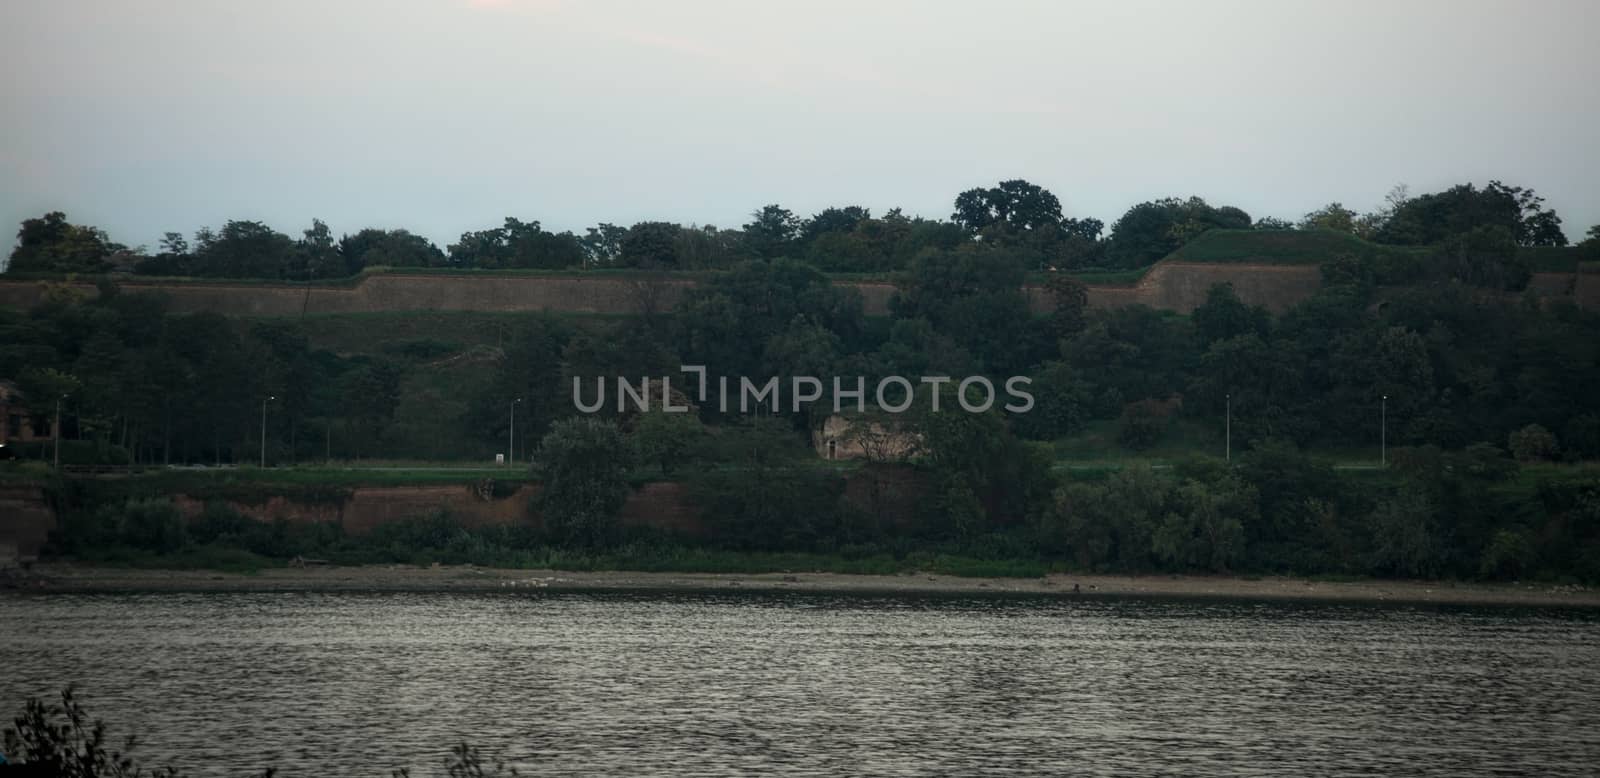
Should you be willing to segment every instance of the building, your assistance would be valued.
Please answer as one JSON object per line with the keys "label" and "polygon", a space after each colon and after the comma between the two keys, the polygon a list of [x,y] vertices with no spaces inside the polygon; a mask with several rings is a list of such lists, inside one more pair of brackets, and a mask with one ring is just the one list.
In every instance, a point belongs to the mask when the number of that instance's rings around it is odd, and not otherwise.
{"label": "building", "polygon": [[880,417],[876,420],[854,415],[834,414],[827,418],[820,429],[813,432],[813,445],[818,455],[825,459],[836,460],[864,458],[879,462],[902,461],[911,457],[919,450],[921,437],[899,425],[885,425],[892,417]]}
{"label": "building", "polygon": [[8,381],[0,380],[0,446],[9,447],[37,440],[48,440],[52,438],[48,421],[43,419],[35,419],[25,402],[25,398],[15,384]]}

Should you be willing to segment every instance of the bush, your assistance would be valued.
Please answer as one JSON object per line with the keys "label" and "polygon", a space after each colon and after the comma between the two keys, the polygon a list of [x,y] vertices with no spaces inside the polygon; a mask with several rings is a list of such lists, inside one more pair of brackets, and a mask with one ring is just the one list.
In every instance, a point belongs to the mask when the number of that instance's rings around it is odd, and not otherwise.
{"label": "bush", "polygon": [[158,498],[141,499],[130,499],[121,506],[104,506],[99,513],[103,521],[114,522],[118,541],[130,547],[160,553],[170,553],[182,549],[189,541],[186,525],[178,510],[169,500]]}
{"label": "bush", "polygon": [[1534,554],[1532,547],[1525,533],[1519,530],[1500,530],[1484,550],[1480,563],[1479,574],[1486,577],[1507,578],[1518,578],[1530,567]]}
{"label": "bush", "polygon": [[1166,431],[1170,416],[1163,403],[1153,400],[1147,399],[1125,405],[1119,420],[1119,442],[1126,447],[1137,451],[1147,449],[1159,441]]}
{"label": "bush", "polygon": [[1509,447],[1515,459],[1525,462],[1550,460],[1555,458],[1559,452],[1559,447],[1555,436],[1545,428],[1537,424],[1531,424],[1509,434]]}

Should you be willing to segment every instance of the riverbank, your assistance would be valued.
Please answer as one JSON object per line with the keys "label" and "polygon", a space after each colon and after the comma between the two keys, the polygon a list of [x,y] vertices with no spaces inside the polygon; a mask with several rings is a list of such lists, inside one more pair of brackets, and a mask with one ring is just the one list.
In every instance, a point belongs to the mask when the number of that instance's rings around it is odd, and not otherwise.
{"label": "riverbank", "polygon": [[1600,607],[1600,589],[1577,586],[1374,580],[1326,581],[1280,577],[1053,575],[1040,578],[984,578],[926,574],[860,575],[829,573],[711,574],[614,571],[588,572],[495,569],[472,566],[432,566],[381,565],[349,567],[274,568],[248,574],[195,570],[150,570],[49,562],[0,580],[0,591],[32,592],[168,591],[172,592],[281,591],[461,591],[518,590],[775,591],[876,594],[1016,594],[1091,597],[1114,596],[1210,597],[1244,599]]}

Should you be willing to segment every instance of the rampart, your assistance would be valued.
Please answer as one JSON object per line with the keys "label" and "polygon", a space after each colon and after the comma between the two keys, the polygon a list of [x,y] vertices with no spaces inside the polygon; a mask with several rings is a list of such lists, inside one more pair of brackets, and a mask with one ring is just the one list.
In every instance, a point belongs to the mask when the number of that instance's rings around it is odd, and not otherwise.
{"label": "rampart", "polygon": [[[231,316],[262,317],[416,311],[541,312],[618,315],[670,310],[696,281],[691,277],[602,275],[579,276],[410,274],[395,272],[365,275],[349,287],[337,286],[154,280],[126,277],[118,280],[125,290],[158,292],[168,297],[176,313],[215,312]],[[1087,298],[1092,308],[1103,309],[1139,304],[1186,314],[1202,303],[1209,288],[1218,282],[1232,283],[1243,302],[1280,312],[1313,295],[1321,284],[1319,266],[1303,264],[1198,263],[1169,260],[1156,265],[1134,285],[1089,285]],[[1529,288],[1547,298],[1571,298],[1586,309],[1600,305],[1600,272],[1535,273]],[[46,281],[0,280],[0,307],[30,308],[44,297]],[[895,288],[891,282],[835,281],[859,291],[867,315],[887,315]],[[1031,285],[1024,288],[1033,311],[1046,312],[1052,303],[1045,288]],[[74,286],[89,294],[95,288],[90,282],[76,282]]]}

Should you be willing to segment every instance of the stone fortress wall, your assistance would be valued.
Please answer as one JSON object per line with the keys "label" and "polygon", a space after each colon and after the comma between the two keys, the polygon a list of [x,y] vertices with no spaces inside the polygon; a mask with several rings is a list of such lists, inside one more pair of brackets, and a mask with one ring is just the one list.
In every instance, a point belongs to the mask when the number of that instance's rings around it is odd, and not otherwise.
{"label": "stone fortress wall", "polygon": [[[668,311],[695,281],[681,276],[636,277],[597,274],[589,276],[439,275],[395,273],[367,274],[351,287],[146,280],[131,276],[119,282],[128,291],[153,291],[168,295],[176,312],[215,312],[232,316],[273,317],[406,311],[549,312],[581,314],[632,314],[646,308]],[[1219,282],[1232,282],[1241,300],[1279,312],[1314,294],[1320,285],[1320,269],[1315,265],[1166,262],[1158,263],[1136,285],[1089,285],[1088,298],[1092,308],[1113,308],[1136,304],[1187,314],[1203,302],[1208,288]],[[1529,287],[1545,297],[1570,297],[1586,308],[1600,304],[1600,273],[1537,273]],[[28,308],[43,298],[43,282],[0,280],[0,306]],[[893,283],[838,281],[861,292],[867,315],[887,315]],[[1024,289],[1034,310],[1043,313],[1051,302],[1044,288],[1030,285]],[[80,281],[76,286],[92,293],[94,284]]]}

